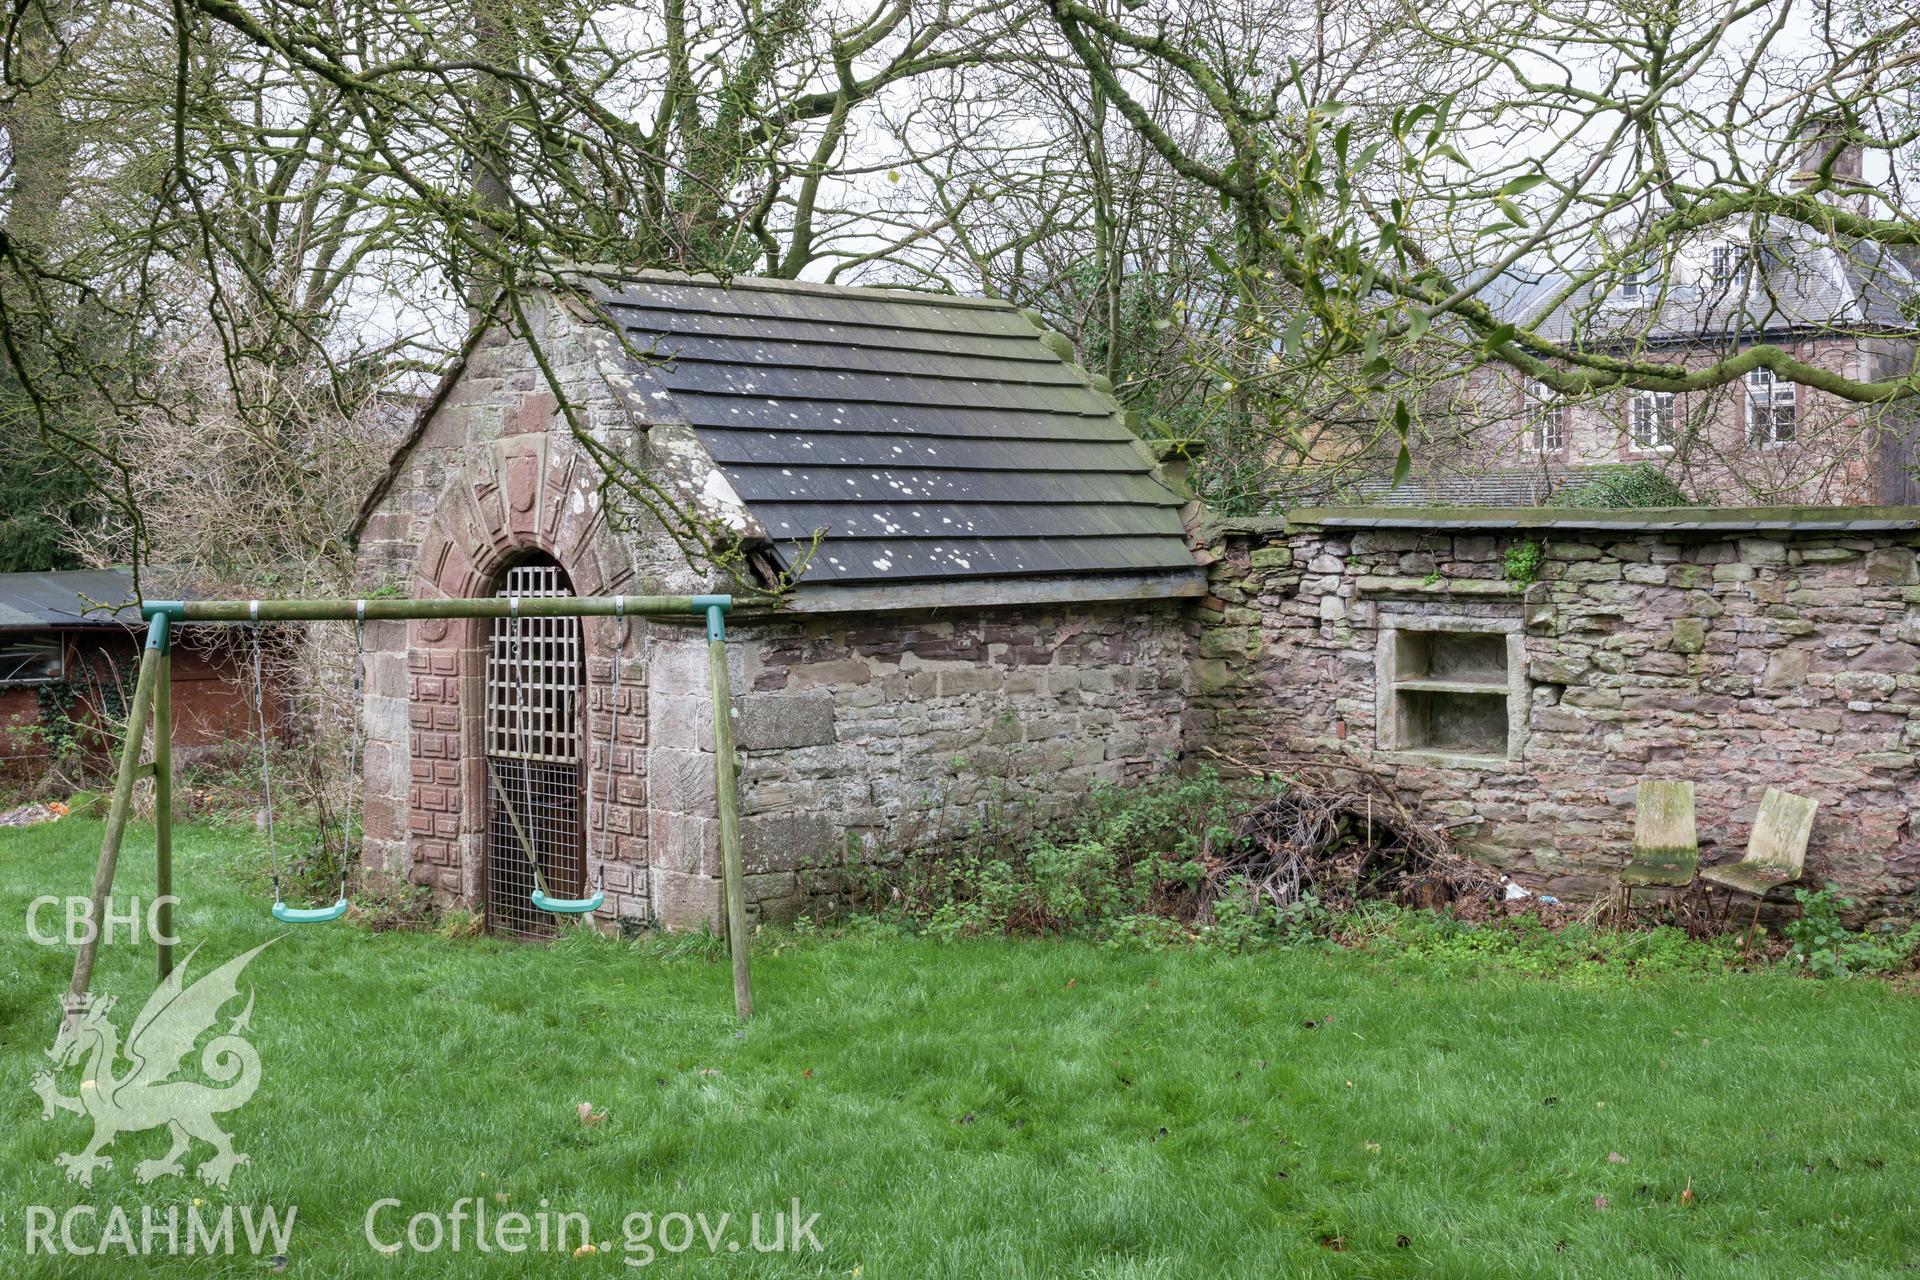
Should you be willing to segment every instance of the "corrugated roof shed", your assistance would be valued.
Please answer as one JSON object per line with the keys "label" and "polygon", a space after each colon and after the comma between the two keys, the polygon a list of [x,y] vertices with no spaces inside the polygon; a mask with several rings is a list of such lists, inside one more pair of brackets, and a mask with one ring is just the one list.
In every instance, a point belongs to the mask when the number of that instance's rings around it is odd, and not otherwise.
{"label": "corrugated roof shed", "polygon": [[803,580],[805,586],[1127,574],[1199,578],[1178,513],[1183,500],[1168,487],[1112,402],[1045,344],[1034,326],[1009,304],[936,295],[737,279],[728,284],[666,275],[644,275],[597,287],[597,296],[634,346],[660,361],[647,367],[751,513],[769,533],[783,568],[791,568],[817,529],[826,535]]}
{"label": "corrugated roof shed", "polygon": [[39,630],[122,625],[140,622],[137,608],[128,605],[111,614],[98,606],[122,603],[132,595],[132,574],[115,570],[78,570],[49,572],[0,574],[0,630]]}

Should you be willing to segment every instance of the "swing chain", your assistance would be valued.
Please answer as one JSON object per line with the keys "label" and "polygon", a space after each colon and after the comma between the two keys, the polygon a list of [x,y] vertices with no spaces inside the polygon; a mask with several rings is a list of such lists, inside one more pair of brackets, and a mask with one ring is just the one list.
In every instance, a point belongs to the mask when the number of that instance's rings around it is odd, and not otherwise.
{"label": "swing chain", "polygon": [[343,900],[347,895],[354,828],[355,803],[358,790],[360,761],[364,730],[362,699],[364,687],[364,633],[366,600],[356,600],[356,614],[354,628],[354,664],[350,710],[353,720],[350,731],[347,777],[347,800],[342,824],[341,871],[339,897]]}
{"label": "swing chain", "polygon": [[258,729],[263,791],[263,807],[270,853],[272,882],[276,902],[281,900],[280,862],[278,855],[271,784],[270,758],[264,701],[263,658],[257,602],[253,602],[252,611],[254,619],[250,632],[252,647],[252,708]]}

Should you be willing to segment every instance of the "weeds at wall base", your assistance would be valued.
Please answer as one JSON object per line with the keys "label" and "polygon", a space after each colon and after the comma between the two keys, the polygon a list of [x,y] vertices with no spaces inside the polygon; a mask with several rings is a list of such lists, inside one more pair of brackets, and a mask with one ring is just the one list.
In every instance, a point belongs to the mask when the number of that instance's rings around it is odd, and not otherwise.
{"label": "weeds at wall base", "polygon": [[1005,822],[961,829],[940,843],[907,851],[856,874],[851,912],[831,925],[803,919],[797,934],[919,935],[944,940],[983,936],[1074,937],[1121,949],[1209,948],[1235,952],[1277,947],[1335,947],[1377,958],[1398,968],[1453,976],[1498,970],[1583,983],[1654,974],[1715,974],[1788,963],[1820,978],[1911,970],[1920,947],[1920,925],[1885,926],[1864,934],[1845,928],[1839,916],[1851,905],[1828,890],[1799,893],[1804,916],[1785,927],[1785,940],[1763,932],[1753,941],[1738,920],[1711,932],[1698,917],[1654,903],[1607,923],[1596,911],[1539,907],[1531,901],[1467,900],[1436,909],[1377,899],[1331,909],[1310,891],[1282,905],[1240,878],[1205,900],[1198,887],[1229,857],[1228,844],[1241,816],[1274,794],[1275,781],[1231,785],[1207,770],[1133,787],[1097,788],[1082,812],[1010,840]]}

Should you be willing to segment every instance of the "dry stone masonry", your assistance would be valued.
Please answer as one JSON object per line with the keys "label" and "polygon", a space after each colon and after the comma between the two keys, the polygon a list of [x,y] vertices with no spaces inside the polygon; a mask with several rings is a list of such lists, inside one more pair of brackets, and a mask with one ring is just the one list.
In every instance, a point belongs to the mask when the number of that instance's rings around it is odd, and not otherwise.
{"label": "dry stone masonry", "polygon": [[[1289,521],[1227,522],[1215,532],[1210,597],[1201,609],[1188,738],[1389,767],[1424,812],[1453,821],[1480,856],[1562,896],[1592,896],[1613,876],[1631,837],[1634,786],[1642,777],[1692,780],[1706,862],[1737,860],[1764,790],[1772,785],[1820,800],[1806,877],[1879,901],[1920,889],[1920,590],[1912,509],[1820,509],[1652,515],[1608,514],[1609,528],[1579,528],[1576,514],[1437,510],[1384,512],[1300,512]],[[1509,549],[1531,541],[1541,553],[1533,580],[1508,573]]]}

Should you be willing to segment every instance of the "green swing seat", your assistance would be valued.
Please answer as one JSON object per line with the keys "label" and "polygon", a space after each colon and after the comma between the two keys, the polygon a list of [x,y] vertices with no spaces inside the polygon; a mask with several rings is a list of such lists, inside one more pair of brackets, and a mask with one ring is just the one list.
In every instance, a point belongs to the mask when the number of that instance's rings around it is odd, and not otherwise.
{"label": "green swing seat", "polygon": [[272,915],[277,921],[292,925],[326,923],[339,920],[348,912],[349,901],[342,895],[332,906],[317,908],[297,908],[288,906],[284,901],[276,899],[272,907]]}
{"label": "green swing seat", "polygon": [[545,911],[560,914],[589,914],[599,909],[605,902],[605,891],[597,890],[589,898],[573,899],[549,897],[542,889],[536,888],[530,897],[534,906]]}

